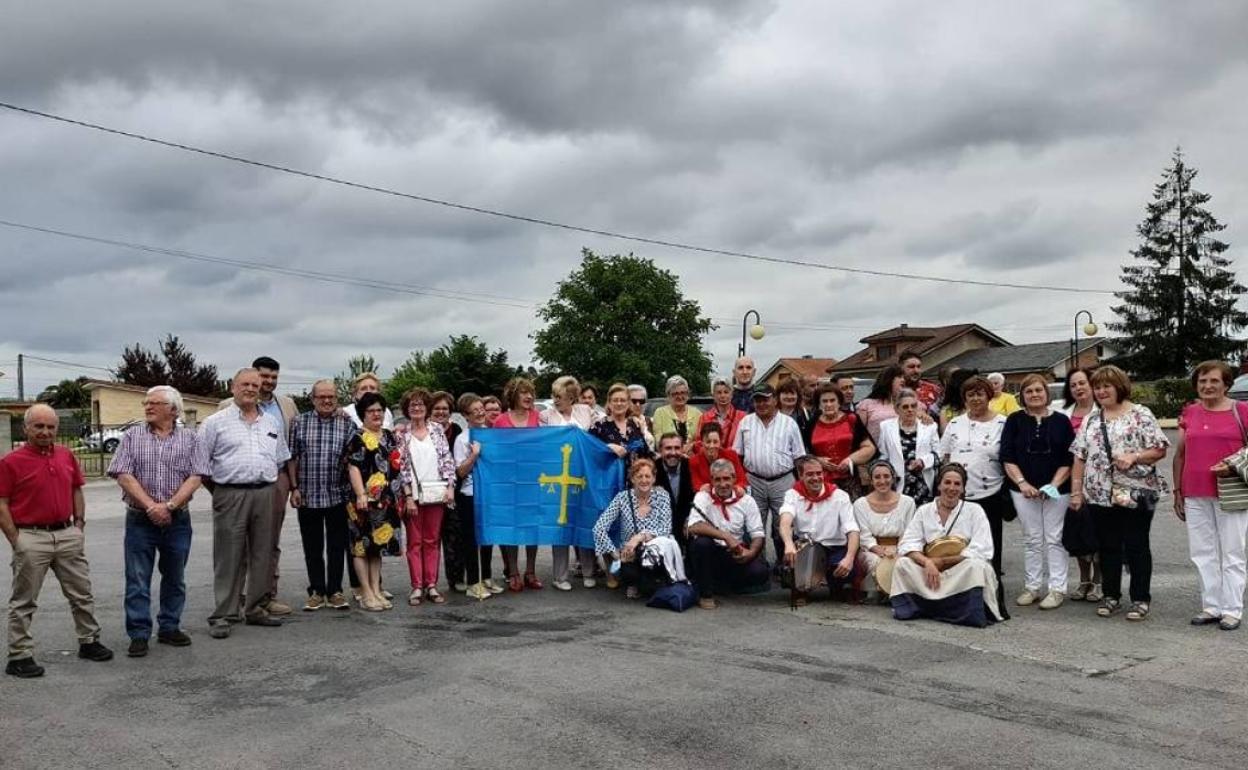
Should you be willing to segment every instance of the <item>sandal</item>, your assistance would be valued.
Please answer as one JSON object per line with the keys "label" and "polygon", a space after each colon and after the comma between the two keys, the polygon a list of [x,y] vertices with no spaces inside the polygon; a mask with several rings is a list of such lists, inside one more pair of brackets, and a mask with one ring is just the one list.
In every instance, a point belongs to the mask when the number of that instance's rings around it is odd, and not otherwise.
{"label": "sandal", "polygon": [[544,587],[542,582],[537,577],[535,573],[525,573],[523,577],[524,587],[533,590],[540,590]]}
{"label": "sandal", "polygon": [[446,598],[439,593],[436,587],[430,587],[426,589],[425,594],[426,598],[432,603],[437,604],[442,604],[446,603]]}
{"label": "sandal", "polygon": [[1093,585],[1086,596],[1085,601],[1091,602],[1095,603],[1101,601],[1104,597],[1100,584],[1093,583]]}
{"label": "sandal", "polygon": [[634,600],[640,597],[639,589],[634,586],[630,586],[626,588],[625,595],[627,599]]}
{"label": "sandal", "polygon": [[375,602],[367,600],[362,600],[360,603],[360,607],[366,611],[371,612],[381,612],[385,610],[385,608],[383,604],[379,602]]}
{"label": "sandal", "polygon": [[520,575],[511,575],[506,578],[507,586],[508,590],[514,593],[518,593],[523,591],[524,585]]}
{"label": "sandal", "polygon": [[408,602],[409,606],[419,606],[422,602],[422,589],[418,588],[414,588],[409,595]]}
{"label": "sandal", "polygon": [[1128,611],[1125,616],[1128,621],[1141,621],[1147,618],[1150,606],[1148,602],[1135,602]]}
{"label": "sandal", "polygon": [[1119,600],[1110,598],[1105,598],[1096,610],[1096,614],[1100,617],[1109,617],[1115,614],[1119,611],[1121,604]]}
{"label": "sandal", "polygon": [[1081,582],[1075,590],[1071,592],[1069,598],[1074,601],[1084,601],[1095,586],[1094,582],[1088,581],[1086,582]]}

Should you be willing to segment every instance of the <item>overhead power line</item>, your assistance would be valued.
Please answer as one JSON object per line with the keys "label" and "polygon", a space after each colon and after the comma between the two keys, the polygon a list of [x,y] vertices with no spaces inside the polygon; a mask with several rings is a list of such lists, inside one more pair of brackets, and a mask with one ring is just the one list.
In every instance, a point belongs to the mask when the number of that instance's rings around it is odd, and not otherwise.
{"label": "overhead power line", "polygon": [[[540,306],[527,299],[502,295],[442,289],[434,287],[375,281],[342,274],[283,267],[134,242],[0,219],[0,226],[55,236],[203,262],[230,265],[240,269],[300,277],[327,283],[356,286],[393,292],[434,296],[449,299],[531,310]],[[876,327],[857,326],[767,319],[767,325],[776,329],[851,331],[879,331]],[[728,326],[737,323],[740,319],[712,316],[712,320]],[[1002,329],[1009,328],[1037,331],[1064,328],[1060,327],[993,327]],[[100,369],[104,367],[85,367]]]}
{"label": "overhead power line", "polygon": [[1084,287],[985,281],[832,265],[804,260],[784,258],[673,241],[600,229],[445,200],[344,179],[153,137],[0,101],[0,107],[12,111],[170,148],[324,182],[462,211],[557,229],[699,253],[723,256],[767,263],[791,265],[852,274],[982,287],[1081,294],[1111,295],[1114,291]]}

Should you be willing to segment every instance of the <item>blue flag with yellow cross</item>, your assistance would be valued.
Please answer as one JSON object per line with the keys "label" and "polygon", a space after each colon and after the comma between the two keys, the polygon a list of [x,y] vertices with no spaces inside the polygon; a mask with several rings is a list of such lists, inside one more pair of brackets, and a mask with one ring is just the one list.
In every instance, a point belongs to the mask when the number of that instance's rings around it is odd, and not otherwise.
{"label": "blue flag with yellow cross", "polygon": [[473,470],[473,495],[478,543],[497,545],[571,545],[593,548],[593,525],[618,491],[623,488],[623,464],[605,444],[574,425],[558,427],[471,430],[470,439],[481,444],[481,452]]}

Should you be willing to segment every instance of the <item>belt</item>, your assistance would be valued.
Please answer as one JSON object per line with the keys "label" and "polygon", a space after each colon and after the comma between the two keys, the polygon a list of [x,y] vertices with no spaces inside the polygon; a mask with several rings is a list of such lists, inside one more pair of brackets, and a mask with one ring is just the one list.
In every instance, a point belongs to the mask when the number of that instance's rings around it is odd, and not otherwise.
{"label": "belt", "polygon": [[792,470],[785,471],[773,476],[767,476],[746,470],[748,474],[767,482],[778,480],[792,475]]}
{"label": "belt", "polygon": [[262,482],[246,483],[218,483],[216,486],[229,489],[259,489],[270,486],[276,482],[272,482],[260,481]]}
{"label": "belt", "polygon": [[[143,516],[147,515],[145,510],[127,504],[127,512]],[[189,513],[189,510],[186,506],[181,508],[176,508],[170,509],[170,514],[175,516]]]}
{"label": "belt", "polygon": [[20,524],[16,525],[18,529],[34,530],[41,531],[59,531],[73,526],[74,522],[71,519],[60,523],[43,525],[31,524]]}
{"label": "belt", "polygon": [[899,537],[894,536],[890,537],[878,536],[875,538],[878,545],[885,546],[897,546],[899,543]]}

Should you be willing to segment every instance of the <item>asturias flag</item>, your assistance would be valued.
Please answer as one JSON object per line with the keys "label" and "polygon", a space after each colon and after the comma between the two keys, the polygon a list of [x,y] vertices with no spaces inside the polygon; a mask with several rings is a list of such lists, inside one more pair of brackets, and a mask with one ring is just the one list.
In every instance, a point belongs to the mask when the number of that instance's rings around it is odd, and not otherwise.
{"label": "asturias flag", "polygon": [[604,444],[575,426],[504,429],[472,429],[471,439],[481,444],[481,452],[473,471],[474,505],[478,543],[499,545],[572,545],[593,548],[592,525],[623,485],[622,463]]}

